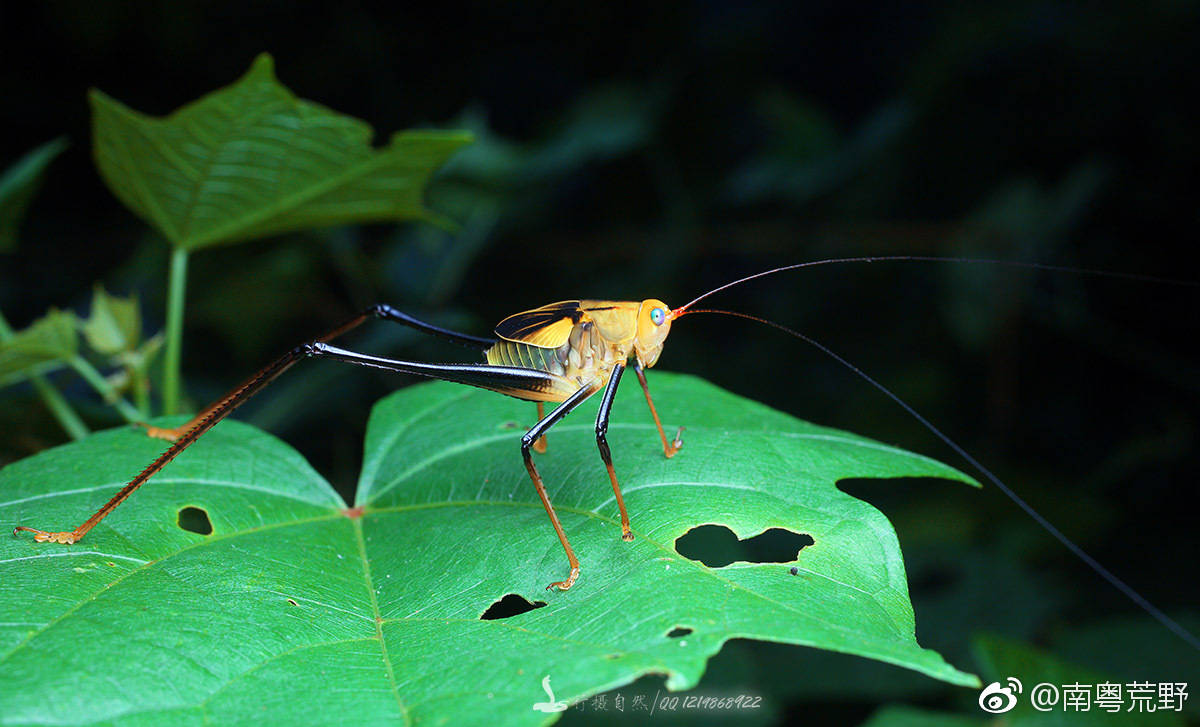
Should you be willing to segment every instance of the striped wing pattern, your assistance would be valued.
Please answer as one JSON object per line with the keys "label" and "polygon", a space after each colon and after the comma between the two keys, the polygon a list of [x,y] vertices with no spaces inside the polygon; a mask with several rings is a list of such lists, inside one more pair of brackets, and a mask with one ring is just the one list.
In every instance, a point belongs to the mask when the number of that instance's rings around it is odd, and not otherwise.
{"label": "striped wing pattern", "polygon": [[578,299],[553,303],[507,317],[496,326],[495,333],[502,339],[519,343],[524,343],[541,348],[557,348],[567,341],[574,326],[584,316]]}

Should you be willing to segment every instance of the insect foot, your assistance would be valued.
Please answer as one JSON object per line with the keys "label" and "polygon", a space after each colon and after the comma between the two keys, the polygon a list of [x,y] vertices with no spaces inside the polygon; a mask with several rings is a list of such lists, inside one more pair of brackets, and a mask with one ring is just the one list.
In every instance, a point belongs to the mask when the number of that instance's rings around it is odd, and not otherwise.
{"label": "insect foot", "polygon": [[137,426],[145,429],[148,436],[173,443],[183,434],[182,428],[162,428],[150,425],[143,422],[136,422]]}
{"label": "insect foot", "polygon": [[580,573],[580,569],[577,567],[572,567],[568,577],[565,581],[556,582],[552,583],[546,587],[546,590],[559,589],[557,590],[565,591],[569,589],[575,582]]}
{"label": "insect foot", "polygon": [[38,542],[54,542],[64,544],[74,544],[78,539],[74,532],[47,532],[24,526],[16,526],[13,531],[15,537],[19,531],[26,531],[34,533],[34,539]]}
{"label": "insect foot", "polygon": [[672,457],[683,447],[682,434],[687,427],[681,426],[678,429],[669,449],[665,450],[664,454],[668,458]]}

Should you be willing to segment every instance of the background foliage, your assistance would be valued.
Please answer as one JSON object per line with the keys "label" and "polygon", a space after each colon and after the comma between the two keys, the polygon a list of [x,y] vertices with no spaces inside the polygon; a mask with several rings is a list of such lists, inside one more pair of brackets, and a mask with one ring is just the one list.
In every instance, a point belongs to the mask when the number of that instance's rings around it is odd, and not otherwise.
{"label": "background foliage", "polygon": [[[168,247],[109,194],[92,164],[86,91],[91,86],[135,109],[159,116],[241,75],[261,50],[273,53],[281,80],[301,96],[368,122],[381,136],[418,126],[473,130],[477,141],[452,158],[425,198],[432,212],[461,223],[455,231],[425,225],[338,227],[195,252],[189,266],[184,374],[191,403],[203,403],[281,350],[377,299],[478,333],[515,310],[571,296],[661,297],[676,304],[739,273],[817,257],[863,253],[975,254],[1161,275],[1190,275],[1179,260],[1198,223],[1191,180],[1200,152],[1184,102],[1197,92],[1196,5],[1022,2],[977,7],[683,2],[627,12],[601,3],[558,10],[532,5],[377,10],[182,2],[156,8],[63,2],[0,9],[2,168],[62,135],[71,145],[49,161],[12,250],[0,258],[0,311],[18,329],[57,307],[91,320],[96,283],[141,302],[140,345],[164,327]],[[766,316],[807,332],[881,378],[990,465],[1088,550],[1169,612],[1186,615],[1200,597],[1195,567],[1179,555],[1197,551],[1190,500],[1197,468],[1196,435],[1195,292],[1161,286],[973,268],[876,265],[807,271],[734,290],[713,303]],[[895,490],[849,483],[845,488],[883,508],[896,525],[908,566],[920,642],[968,669],[971,638],[990,631],[1043,647],[1059,658],[1123,678],[1200,679],[1195,657],[1074,560],[994,491],[922,486]],[[689,372],[814,422],[846,428],[948,460],[946,452],[887,401],[802,344],[741,322],[695,317],[677,325],[660,366]],[[962,707],[962,692],[888,668],[815,653],[736,643],[723,650],[703,684],[768,694],[773,718],[861,722],[883,703],[908,700],[944,710]],[[282,381],[240,416],[288,440],[344,493],[353,489],[370,404],[400,383],[392,377],[313,364]],[[0,389],[0,457],[10,462],[65,439],[31,387]],[[373,352],[440,359],[447,349],[373,327],[352,342]],[[93,429],[123,421],[78,378],[49,373]],[[104,359],[106,375],[130,368]]]}

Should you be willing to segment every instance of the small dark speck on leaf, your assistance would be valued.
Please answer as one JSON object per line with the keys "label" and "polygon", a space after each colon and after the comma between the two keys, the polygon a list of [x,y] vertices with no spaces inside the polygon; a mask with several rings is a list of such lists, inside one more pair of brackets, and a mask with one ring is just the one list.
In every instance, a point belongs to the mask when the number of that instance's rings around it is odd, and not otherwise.
{"label": "small dark speck on leaf", "polygon": [[518,422],[514,421],[504,421],[498,428],[508,430],[520,428],[521,426]]}
{"label": "small dark speck on leaf", "polygon": [[678,638],[692,633],[693,629],[681,626],[677,626],[667,633],[668,638]]}
{"label": "small dark speck on leaf", "polygon": [[789,569],[790,574],[794,576],[798,575],[798,568],[793,566]]}
{"label": "small dark speck on leaf", "polygon": [[298,606],[298,603],[294,600],[288,597],[287,601],[290,605],[294,606]]}

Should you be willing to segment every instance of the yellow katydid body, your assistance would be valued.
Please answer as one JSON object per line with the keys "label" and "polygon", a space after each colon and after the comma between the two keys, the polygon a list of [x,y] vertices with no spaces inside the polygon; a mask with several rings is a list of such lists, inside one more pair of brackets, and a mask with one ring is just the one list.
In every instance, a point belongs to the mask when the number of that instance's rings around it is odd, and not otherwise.
{"label": "yellow katydid body", "polygon": [[607,384],[615,365],[623,365],[634,355],[642,367],[649,368],[656,363],[670,329],[673,311],[657,298],[639,301],[573,300],[554,303],[510,316],[499,323],[495,330],[499,340],[484,353],[488,364],[533,369],[550,374],[551,379],[544,388],[503,391],[513,396],[533,401],[561,402],[582,388],[601,389]]}

